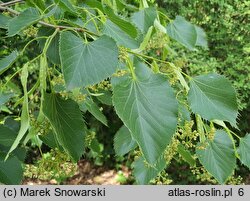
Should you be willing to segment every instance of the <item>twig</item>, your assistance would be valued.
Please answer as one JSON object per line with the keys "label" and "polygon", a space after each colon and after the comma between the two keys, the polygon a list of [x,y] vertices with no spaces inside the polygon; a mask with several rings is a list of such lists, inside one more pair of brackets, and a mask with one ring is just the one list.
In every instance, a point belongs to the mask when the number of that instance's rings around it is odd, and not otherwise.
{"label": "twig", "polygon": [[[62,30],[65,29],[69,29],[74,30],[78,32],[84,32],[94,36],[99,36],[99,34],[95,33],[83,28],[72,27],[68,26],[58,25],[51,24],[43,21],[39,21],[38,23],[44,26],[49,27],[56,29]],[[18,15],[21,13],[19,12],[14,10],[6,6],[3,6],[3,4],[0,4],[0,11],[6,11],[14,15]],[[14,2],[13,0],[12,2]],[[17,0],[16,1],[17,3]]]}
{"label": "twig", "polygon": [[20,13],[19,12],[12,9],[8,7],[4,6],[3,7],[1,3],[0,6],[0,10],[2,11],[6,11],[14,15],[19,15]]}
{"label": "twig", "polygon": [[66,29],[72,29],[78,32],[83,32],[88,33],[95,36],[99,36],[98,34],[90,31],[86,29],[82,28],[73,27],[60,25],[56,25],[44,22],[45,21],[39,21],[38,23],[44,26],[45,26],[61,30]]}
{"label": "twig", "polygon": [[0,6],[9,6],[13,5],[17,3],[24,3],[23,0],[16,0],[8,2],[5,3],[1,3]]}

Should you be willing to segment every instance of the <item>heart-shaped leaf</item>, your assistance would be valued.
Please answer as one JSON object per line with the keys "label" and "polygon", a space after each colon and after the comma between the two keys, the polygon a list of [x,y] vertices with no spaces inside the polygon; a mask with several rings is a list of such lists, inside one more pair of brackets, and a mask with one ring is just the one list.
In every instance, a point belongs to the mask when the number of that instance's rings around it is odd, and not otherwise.
{"label": "heart-shaped leaf", "polygon": [[232,141],[225,131],[221,130],[217,130],[215,134],[214,140],[212,142],[208,142],[208,144],[204,150],[199,148],[200,147],[199,143],[196,149],[196,152],[200,161],[202,164],[210,174],[214,176],[217,181],[221,184],[225,183],[228,177],[232,174],[236,164],[236,159]]}
{"label": "heart-shaped leaf", "polygon": [[113,89],[113,102],[117,113],[131,133],[133,137],[139,145],[146,159],[149,163],[154,164],[160,157],[171,140],[176,128],[178,107],[176,99],[172,89],[163,75],[154,74],[148,67],[141,63],[135,63],[136,79],[134,79],[129,76],[124,76],[123,79],[112,79]]}
{"label": "heart-shaped leaf", "polygon": [[236,120],[238,112],[238,108],[236,98],[236,94],[234,89],[229,81],[223,76],[213,73],[211,74],[198,76],[192,79],[190,83],[190,88],[188,96],[188,100],[191,108],[194,113],[197,113],[207,120],[212,120],[216,119],[229,122],[236,127]]}
{"label": "heart-shaped leaf", "polygon": [[118,63],[118,49],[116,45],[115,41],[107,36],[102,36],[95,41],[87,43],[84,43],[82,39],[74,35],[73,33],[67,31],[61,33],[60,42],[60,54],[64,77],[66,83],[67,89],[72,89],[76,87],[81,87],[95,84],[112,75],[116,71]]}

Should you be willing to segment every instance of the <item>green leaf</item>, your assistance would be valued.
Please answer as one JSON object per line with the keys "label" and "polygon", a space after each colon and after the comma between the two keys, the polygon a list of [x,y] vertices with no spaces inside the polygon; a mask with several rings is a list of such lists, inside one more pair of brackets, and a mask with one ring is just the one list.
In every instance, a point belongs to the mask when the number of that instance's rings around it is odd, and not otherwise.
{"label": "green leaf", "polygon": [[[46,55],[50,61],[54,64],[60,64],[59,46],[59,36],[60,38],[59,32],[51,41],[46,53]],[[38,34],[39,38],[41,36],[49,36],[53,34],[55,30],[55,29],[47,27],[42,27],[40,28],[39,29]],[[42,50],[43,50],[46,40],[47,39],[43,39],[39,40],[39,45],[41,49]]]}
{"label": "green leaf", "polygon": [[157,17],[157,13],[155,8],[153,7],[149,7],[134,13],[131,18],[131,19],[134,23],[139,29],[142,33],[146,34],[151,26],[154,26],[154,22]]}
{"label": "green leaf", "polygon": [[48,146],[53,149],[58,148],[58,149],[63,150],[63,149],[60,145],[56,138],[56,136],[54,132],[52,131],[51,130],[48,134],[39,136],[40,140]]}
{"label": "green leaf", "polygon": [[167,33],[166,29],[157,18],[154,22],[154,27],[159,31],[162,33],[166,34]]}
{"label": "green leaf", "polygon": [[91,7],[96,9],[96,8],[100,10],[102,12],[104,12],[104,10],[101,2],[100,2],[96,0],[87,0],[85,1],[84,2],[84,3]]}
{"label": "green leaf", "polygon": [[10,67],[15,61],[18,57],[19,56],[17,51],[13,51],[13,52],[4,58],[0,60],[0,75]]}
{"label": "green leaf", "polygon": [[43,105],[43,112],[50,122],[54,131],[55,131],[56,137],[58,141],[68,154],[76,161],[82,156],[84,149],[84,144],[85,130],[81,112],[77,103],[70,99],[64,100],[58,95],[45,93]]}
{"label": "green leaf", "polygon": [[19,147],[13,151],[13,155],[17,157],[17,159],[21,161],[23,163],[24,163],[26,156],[27,151],[26,150],[24,147]]}
{"label": "green leaf", "polygon": [[177,16],[175,20],[167,25],[167,32],[169,36],[177,41],[186,47],[191,50],[194,50],[197,38],[197,35],[196,30],[194,25],[193,25],[189,22],[185,20],[186,19],[180,16]]}
{"label": "green leaf", "polygon": [[127,127],[123,125],[117,132],[115,135],[114,140],[114,146],[115,152],[117,156],[122,156],[126,154],[130,151],[136,148],[137,147],[137,143],[133,140],[130,132]]}
{"label": "green leaf", "polygon": [[39,12],[36,8],[29,8],[18,15],[18,16],[11,19],[8,24],[8,36],[13,36],[17,34],[22,30],[31,25],[35,23],[41,19],[41,16]]}
{"label": "green leaf", "polygon": [[4,126],[7,127],[16,133],[18,133],[18,132],[20,128],[20,122],[13,119],[12,117],[8,116],[6,119],[5,117]]}
{"label": "green leaf", "polygon": [[134,79],[127,75],[122,78],[116,78],[112,79],[113,91],[113,102],[117,113],[131,133],[133,137],[137,142],[141,149],[147,161],[152,164],[156,162],[162,154],[171,140],[176,128],[177,122],[177,113],[178,107],[173,90],[169,85],[165,77],[159,74],[155,74],[146,66],[143,63],[135,62],[135,68],[137,79]]}
{"label": "green leaf", "polygon": [[75,9],[72,4],[72,3],[67,0],[58,0],[59,6],[60,7],[64,10],[69,12],[73,14],[77,14]]}
{"label": "green leaf", "polygon": [[21,83],[23,87],[24,95],[23,103],[22,107],[21,120],[21,124],[20,129],[16,138],[9,150],[7,156],[6,154],[6,159],[8,158],[10,153],[14,150],[15,150],[26,133],[28,131],[29,127],[29,116],[28,99],[27,87],[28,71],[28,64],[30,63],[26,63],[23,67],[21,74]]}
{"label": "green leaf", "polygon": [[177,16],[175,20],[173,22],[169,23],[166,29],[169,36],[177,41],[183,45],[187,48],[191,50],[195,50],[195,46],[201,46],[207,48],[207,44],[206,35],[202,28],[199,27],[190,23],[191,22],[186,21],[185,18],[181,17],[182,16]]}
{"label": "green leaf", "polygon": [[22,168],[21,163],[15,156],[10,156],[5,162],[4,160],[5,154],[0,152],[0,183],[6,184],[9,185],[15,185],[20,184],[21,181],[23,176],[23,172]]}
{"label": "green leaf", "polygon": [[47,77],[47,73],[48,65],[47,58],[45,54],[41,54],[40,58],[39,69],[40,67],[39,72],[39,78],[40,90],[42,91],[41,95],[41,99],[43,99],[43,92],[46,91],[47,85],[46,79]]}
{"label": "green leaf", "polygon": [[0,92],[0,107],[4,105],[5,103],[9,101],[9,99],[13,97],[14,95],[15,94],[11,93]]}
{"label": "green leaf", "polygon": [[7,28],[8,23],[11,18],[11,17],[4,15],[0,13],[0,28],[7,29],[8,27]]}
{"label": "green leaf", "polygon": [[134,5],[133,4],[133,0],[130,5],[127,0],[126,2],[123,0],[116,0],[116,3],[118,10],[122,10],[121,11],[125,8],[127,9],[125,10],[132,11],[138,11],[138,7]]}
{"label": "green leaf", "polygon": [[194,113],[198,113],[200,115],[205,119],[210,121],[216,119],[230,122],[234,126],[236,127],[236,121],[238,110],[235,91],[230,82],[224,77],[217,74],[213,73],[211,74],[198,76],[192,79],[190,83],[190,88],[188,96],[189,105]]}
{"label": "green leaf", "polygon": [[147,46],[151,38],[152,33],[153,29],[152,25],[148,30],[148,31],[145,36],[138,49],[134,50],[134,51],[138,52],[142,52]]}
{"label": "green leaf", "polygon": [[110,91],[103,90],[99,90],[99,91],[102,95],[95,97],[102,103],[108,105],[112,105],[112,97],[111,99],[112,95]]}
{"label": "green leaf", "polygon": [[135,176],[136,180],[140,185],[145,184],[147,184],[159,174],[166,166],[166,161],[162,156],[159,160],[156,164],[157,165],[150,166],[150,165],[146,163],[145,159],[143,157],[139,157],[133,164],[133,173]]}
{"label": "green leaf", "polygon": [[106,126],[108,126],[107,123],[107,119],[104,115],[100,110],[98,106],[94,101],[90,99],[86,99],[84,103],[85,103],[86,106],[88,111],[98,120]]}
{"label": "green leaf", "polygon": [[107,14],[107,15],[110,20],[111,21],[115,24],[123,31],[130,36],[130,37],[135,38],[138,36],[137,30],[135,26],[129,22],[123,19],[119,16],[115,14],[114,14],[113,10],[109,7],[105,7],[104,10],[105,14]]}
{"label": "green leaf", "polygon": [[6,86],[12,91],[13,91],[13,93],[17,95],[21,95],[22,94],[22,90],[20,88],[19,84],[15,83],[14,79],[13,81],[10,80],[7,84],[6,82]]}
{"label": "green leaf", "polygon": [[183,158],[188,164],[189,162],[189,165],[193,167],[194,166],[196,165],[196,161],[195,160],[189,151],[186,149],[185,148],[182,144],[179,144],[178,146],[178,150],[177,150],[178,152]]}
{"label": "green leaf", "polygon": [[0,144],[4,145],[5,146],[11,146],[13,143],[17,135],[17,133],[7,127],[3,125],[0,125]]}
{"label": "green leaf", "polygon": [[45,1],[41,0],[26,0],[25,3],[30,6],[35,7],[37,7],[44,11],[46,8]]}
{"label": "green leaf", "polygon": [[208,144],[204,150],[200,149],[199,148],[200,144],[197,145],[196,151],[198,158],[203,166],[204,166],[209,173],[214,176],[217,181],[221,184],[225,183],[228,177],[232,174],[236,164],[236,159],[232,141],[225,131],[221,130],[217,130],[215,134],[214,140],[211,142],[207,142]]}
{"label": "green leaf", "polygon": [[180,103],[179,106],[179,120],[180,118],[179,122],[181,122],[178,124],[183,125],[185,124],[185,121],[190,121],[191,119],[190,114],[191,116],[191,114],[188,109],[184,105]]}
{"label": "green leaf", "polygon": [[238,153],[240,157],[240,161],[250,169],[250,134],[247,134],[245,137],[240,139],[240,145],[239,143]]}
{"label": "green leaf", "polygon": [[104,28],[103,33],[109,36],[114,39],[117,43],[119,45],[133,49],[135,49],[139,47],[139,42],[131,37],[122,30],[115,24],[109,20],[107,20],[104,26]]}
{"label": "green leaf", "polygon": [[194,25],[197,35],[196,44],[194,45],[198,46],[202,46],[207,48],[208,46],[206,36],[206,34],[203,29],[195,25]]}
{"label": "green leaf", "polygon": [[91,150],[92,151],[96,153],[97,155],[101,155],[103,150],[103,145],[100,143],[98,141],[95,137],[91,142],[90,146],[89,147]]}
{"label": "green leaf", "polygon": [[116,0],[115,3],[116,1],[117,8],[120,12],[121,11],[126,8],[126,3],[125,3],[121,0]]}
{"label": "green leaf", "polygon": [[60,39],[60,54],[64,77],[66,84],[68,89],[72,89],[76,87],[81,87],[95,84],[112,75],[116,70],[118,63],[118,49],[114,40],[106,36],[102,36],[95,41],[94,42],[84,43],[82,39],[76,36],[70,32],[62,32]]}
{"label": "green leaf", "polygon": [[[25,161],[26,155],[26,149],[23,147],[17,147],[12,153],[10,157],[13,156],[14,156],[23,163]],[[3,153],[3,157],[6,156],[7,153],[10,147],[8,146],[4,146],[0,144],[0,149]],[[17,136],[17,133],[16,134]]]}

